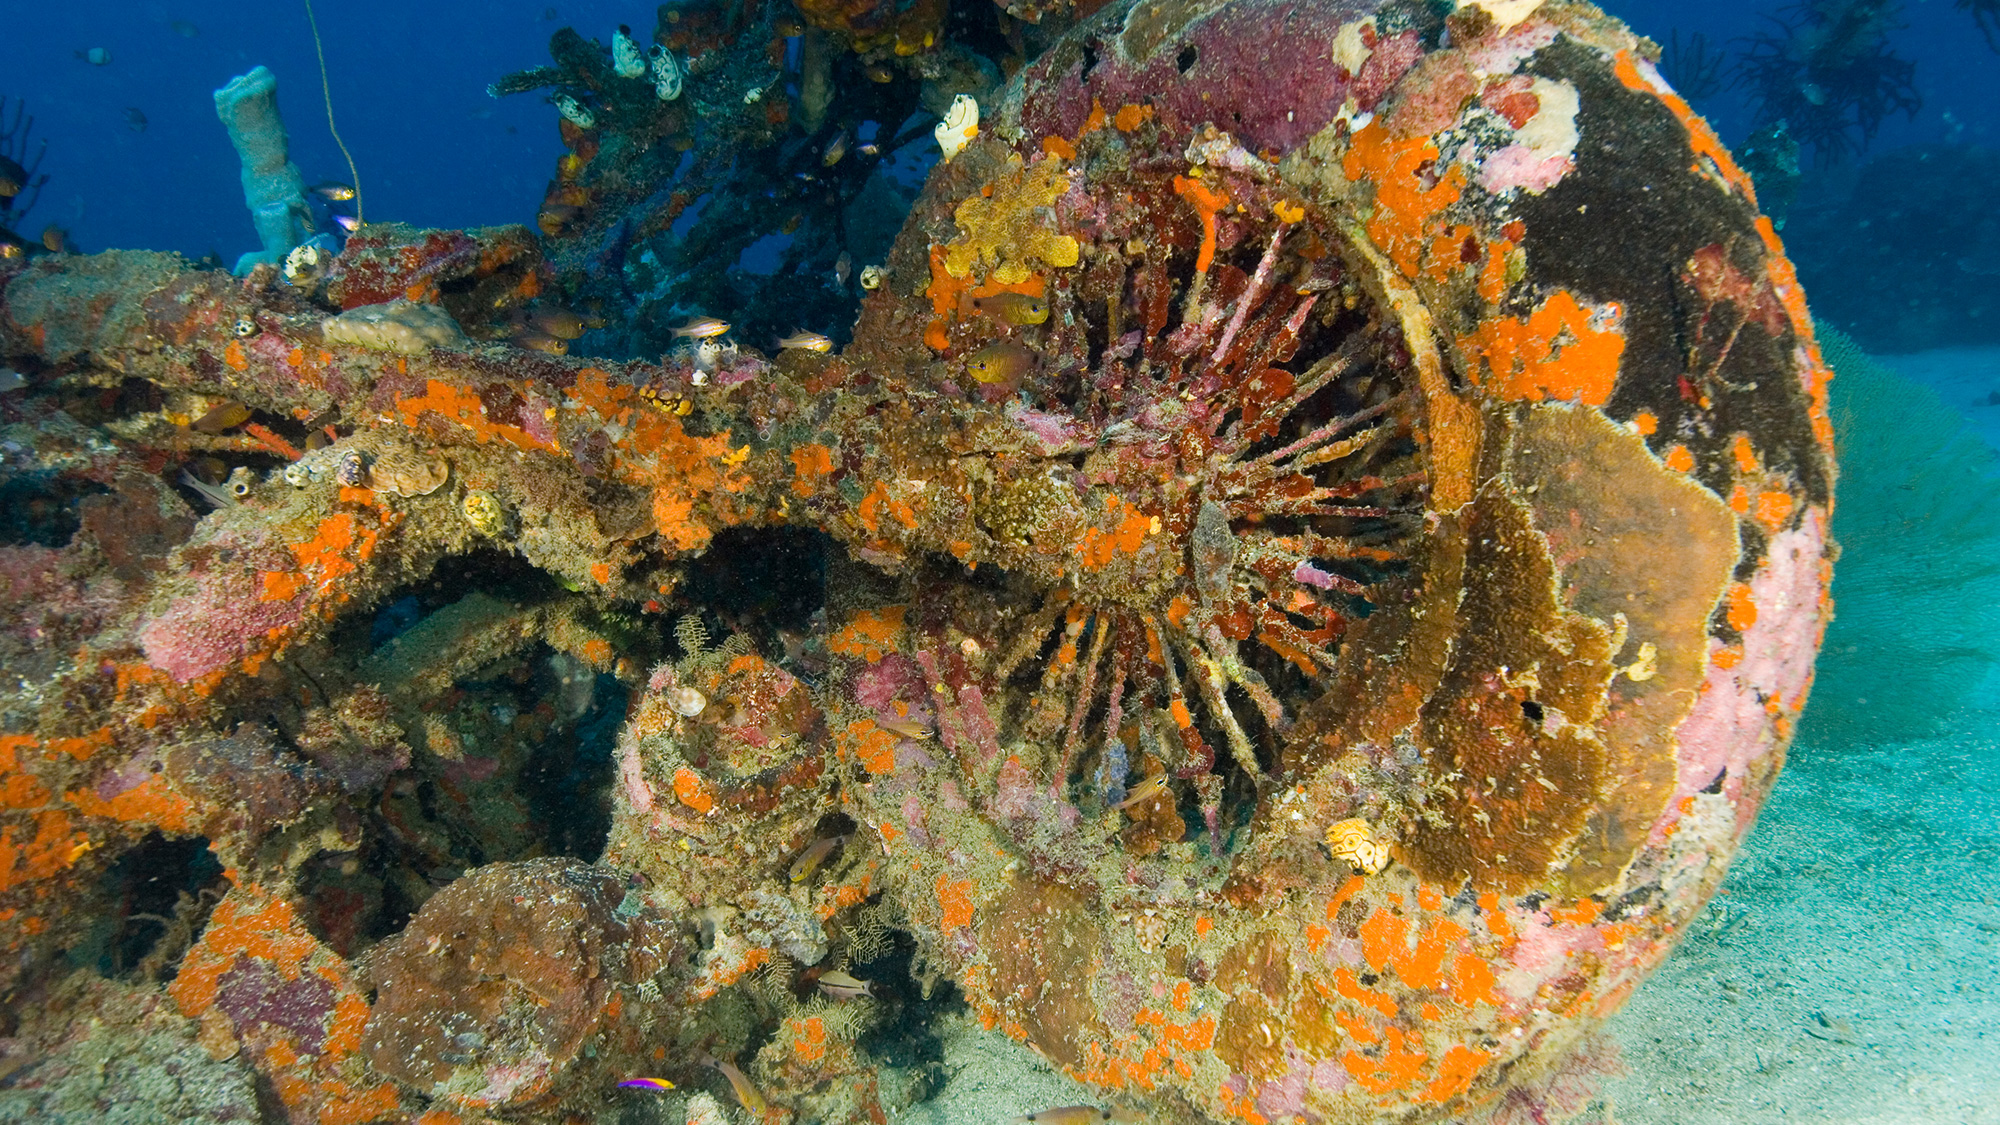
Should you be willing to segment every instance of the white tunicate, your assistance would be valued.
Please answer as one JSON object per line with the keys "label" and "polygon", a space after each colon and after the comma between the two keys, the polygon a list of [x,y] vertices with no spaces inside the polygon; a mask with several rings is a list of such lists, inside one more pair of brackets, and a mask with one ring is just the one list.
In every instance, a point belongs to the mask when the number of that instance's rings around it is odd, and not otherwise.
{"label": "white tunicate", "polygon": [[683,72],[672,51],[663,46],[655,46],[651,53],[651,67],[657,98],[662,101],[673,101],[681,95],[683,83]]}
{"label": "white tunicate", "polygon": [[594,115],[573,96],[566,94],[557,94],[554,100],[561,116],[580,129],[589,129],[594,127]]}
{"label": "white tunicate", "polygon": [[934,129],[934,137],[941,148],[944,160],[949,161],[977,135],[979,129],[980,111],[977,100],[967,95],[961,94],[956,96],[943,118]]}
{"label": "white tunicate", "polygon": [[615,72],[621,77],[629,79],[642,77],[647,71],[647,63],[644,53],[631,35],[629,27],[621,25],[613,36],[612,53]]}
{"label": "white tunicate", "polygon": [[713,374],[722,361],[723,351],[721,342],[717,338],[711,337],[696,341],[693,350],[693,363],[697,372],[703,375]]}
{"label": "white tunicate", "polygon": [[708,700],[701,692],[693,688],[684,686],[669,689],[665,693],[665,698],[670,708],[683,717],[692,718],[701,714],[707,708]]}

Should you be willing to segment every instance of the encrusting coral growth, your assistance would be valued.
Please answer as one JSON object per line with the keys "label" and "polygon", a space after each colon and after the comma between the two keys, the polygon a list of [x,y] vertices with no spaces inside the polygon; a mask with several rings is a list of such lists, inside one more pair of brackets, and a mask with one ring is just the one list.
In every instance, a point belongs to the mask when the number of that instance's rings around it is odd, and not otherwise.
{"label": "encrusting coral growth", "polygon": [[[297,1122],[557,1120],[609,1110],[620,1074],[704,1087],[763,1120],[877,1121],[912,1095],[886,1085],[853,1034],[870,1025],[864,964],[951,980],[978,1016],[1118,1100],[1175,1120],[1449,1121],[1516,1105],[1657,965],[1715,886],[1779,768],[1828,612],[1831,439],[1824,368],[1792,270],[1731,156],[1653,70],[1648,45],[1585,4],[1236,1],[1107,6],[1018,72],[970,144],[931,174],[845,351],[619,364],[504,346],[497,295],[538,291],[544,271],[525,232],[369,229],[311,286],[192,270],[166,254],[45,258],[0,272],[0,354],[30,377],[5,426],[43,478],[115,489],[133,519],[0,550],[0,596],[42,615],[0,738],[0,911],[11,927],[6,987],[43,988],[151,835],[207,842],[219,898],[166,990],[209,1054],[255,1068]],[[443,310],[467,342],[385,351],[326,327],[345,309],[400,299]],[[538,858],[537,808],[610,791],[604,854]],[[249,465],[197,521],[160,473],[210,455]],[[593,767],[562,733],[622,721],[609,762]]]}

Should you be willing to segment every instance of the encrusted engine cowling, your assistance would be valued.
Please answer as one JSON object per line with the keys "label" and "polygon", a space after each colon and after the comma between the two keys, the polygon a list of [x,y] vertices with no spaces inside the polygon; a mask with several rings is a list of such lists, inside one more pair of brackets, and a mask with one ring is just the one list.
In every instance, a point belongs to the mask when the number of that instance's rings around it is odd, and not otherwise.
{"label": "encrusted engine cowling", "polygon": [[[1151,0],[1107,6],[1018,72],[968,145],[933,172],[846,350],[617,363],[503,345],[496,311],[536,296],[544,273],[518,233],[387,232],[330,281],[341,305],[440,299],[468,341],[389,352],[327,332],[311,286],[240,280],[139,251],[0,264],[0,356],[29,379],[7,406],[38,473],[99,484],[70,547],[10,547],[20,614],[0,759],[0,913],[10,917],[0,983],[27,995],[154,864],[214,852],[146,963],[180,962],[168,993],[213,1057],[242,1056],[301,1122],[419,1115],[435,1095],[536,1120],[603,1110],[616,1072],[692,1085],[700,1050],[745,1067],[744,1097],[807,1120],[862,1121],[895,1106],[855,1038],[866,981],[831,977],[916,943],[914,974],[954,980],[986,1019],[1106,1092],[1169,1119],[1463,1120],[1521,1103],[1662,958],[1716,885],[1778,771],[1828,610],[1831,443],[1822,366],[1796,281],[1746,179],[1621,25],[1579,2],[1380,0]],[[602,674],[638,689],[617,747],[608,849],[598,864],[517,861],[593,839],[582,823],[530,836],[520,780],[553,715],[589,716]],[[238,465],[198,519],[158,475],[202,449],[271,466]],[[805,597],[708,604],[700,573],[812,588]],[[508,943],[548,907],[577,923],[546,965]],[[418,582],[439,602],[384,642],[376,633]],[[544,820],[580,808],[567,781],[541,793]],[[476,977],[491,986],[452,1009],[431,1000]]]}
{"label": "encrusted engine cowling", "polygon": [[836,584],[855,678],[833,729],[921,720],[851,793],[887,850],[926,953],[957,979],[985,1018],[1088,1081],[1220,1118],[1366,1121],[1461,1113],[1558,1064],[1664,955],[1716,884],[1778,770],[1828,610],[1830,446],[1823,367],[1798,285],[1745,175],[1648,61],[1648,44],[1582,3],[1470,3],[1443,19],[1432,4],[1238,0],[1116,6],[1021,71],[977,140],[934,174],[890,262],[897,286],[870,299],[852,354],[869,368],[1001,413],[925,480],[879,482],[883,527],[918,547],[895,588]]}

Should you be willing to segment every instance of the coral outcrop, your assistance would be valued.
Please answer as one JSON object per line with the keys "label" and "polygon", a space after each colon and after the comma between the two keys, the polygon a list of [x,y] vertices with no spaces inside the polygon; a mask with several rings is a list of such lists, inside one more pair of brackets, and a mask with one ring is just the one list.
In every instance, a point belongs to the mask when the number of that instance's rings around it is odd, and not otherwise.
{"label": "coral outcrop", "polygon": [[[133,496],[152,516],[0,550],[63,652],[5,698],[0,904],[15,931],[0,980],[24,988],[115,903],[149,837],[201,838],[220,863],[169,995],[212,1047],[260,1069],[296,1121],[425,1120],[499,1109],[539,1121],[605,1108],[618,1066],[726,1094],[706,1055],[753,1116],[861,1122],[898,1105],[853,1037],[870,1019],[838,975],[895,953],[916,980],[950,979],[980,1017],[1106,1093],[1171,1120],[1465,1120],[1558,1068],[1663,957],[1711,892],[1779,770],[1827,614],[1832,458],[1823,366],[1795,277],[1746,177],[1650,63],[1647,44],[1585,4],[1320,0],[1185,0],[1104,8],[1018,72],[970,145],[931,173],[845,350],[692,363],[577,359],[500,344],[493,295],[535,290],[547,273],[514,232],[396,232],[343,254],[324,290],[194,270],[163,254],[40,259],[0,272],[0,351],[32,384],[3,407],[20,474]],[[324,328],[339,309],[401,298],[451,310],[467,343],[406,353],[359,346]],[[238,464],[200,520],[131,480],[205,457]],[[575,860],[535,859],[598,796],[607,830]],[[610,759],[592,764],[576,731],[620,724]]]}

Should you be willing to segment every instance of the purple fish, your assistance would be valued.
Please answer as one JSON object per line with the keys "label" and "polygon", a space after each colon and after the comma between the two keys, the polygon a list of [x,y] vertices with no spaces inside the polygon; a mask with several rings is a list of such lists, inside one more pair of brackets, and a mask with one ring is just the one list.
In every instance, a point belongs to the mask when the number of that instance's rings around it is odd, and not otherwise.
{"label": "purple fish", "polygon": [[618,1085],[622,1088],[639,1088],[662,1092],[671,1090],[675,1088],[673,1083],[663,1079],[651,1077],[639,1077],[621,1081]]}

